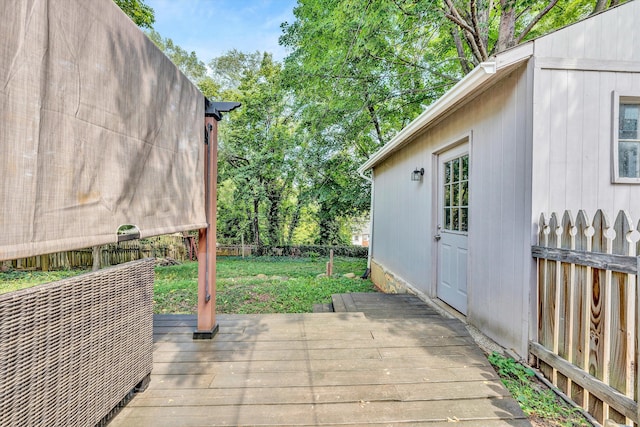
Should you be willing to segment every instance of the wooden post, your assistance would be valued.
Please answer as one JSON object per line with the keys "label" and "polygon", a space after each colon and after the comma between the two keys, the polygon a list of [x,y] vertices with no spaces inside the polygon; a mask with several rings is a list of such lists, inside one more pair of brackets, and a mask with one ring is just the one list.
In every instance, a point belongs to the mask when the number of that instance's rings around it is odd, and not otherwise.
{"label": "wooden post", "polygon": [[199,230],[198,261],[198,305],[197,328],[193,335],[193,339],[211,339],[219,331],[216,321],[216,211],[217,177],[217,121],[212,117],[205,117],[205,127],[208,133],[208,143],[205,147],[205,208],[208,227]]}
{"label": "wooden post", "polygon": [[334,252],[332,248],[330,251],[330,257],[326,267],[326,275],[327,277],[331,277],[333,274],[333,266]]}
{"label": "wooden post", "polygon": [[49,271],[50,265],[49,259],[49,255],[47,254],[41,256],[41,269],[44,273],[45,272]]}

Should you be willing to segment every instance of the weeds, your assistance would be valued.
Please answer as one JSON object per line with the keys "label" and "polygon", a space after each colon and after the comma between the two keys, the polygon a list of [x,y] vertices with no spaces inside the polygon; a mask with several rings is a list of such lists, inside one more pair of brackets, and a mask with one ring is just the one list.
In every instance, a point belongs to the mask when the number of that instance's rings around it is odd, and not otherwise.
{"label": "weeds", "polygon": [[578,409],[571,407],[557,397],[552,390],[543,387],[535,381],[535,372],[512,359],[505,357],[496,352],[494,352],[487,357],[500,376],[503,383],[511,393],[526,414],[530,417],[540,418],[555,425],[564,427],[579,426],[590,426]]}

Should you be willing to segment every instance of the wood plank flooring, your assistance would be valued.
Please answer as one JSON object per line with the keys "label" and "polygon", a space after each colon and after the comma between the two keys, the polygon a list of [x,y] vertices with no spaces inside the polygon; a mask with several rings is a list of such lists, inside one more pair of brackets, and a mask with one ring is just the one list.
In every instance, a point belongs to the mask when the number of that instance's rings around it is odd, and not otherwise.
{"label": "wood plank flooring", "polygon": [[155,315],[154,320],[154,366],[149,388],[135,397],[109,425],[114,426],[157,426],[288,425],[449,426],[454,422],[462,426],[529,426],[529,422],[503,386],[481,351],[475,344],[460,321],[442,318],[420,302],[402,295],[388,300],[378,294],[353,294],[343,298],[343,312],[282,315],[218,315],[220,333],[211,341],[193,341],[191,337],[195,326],[195,315]]}

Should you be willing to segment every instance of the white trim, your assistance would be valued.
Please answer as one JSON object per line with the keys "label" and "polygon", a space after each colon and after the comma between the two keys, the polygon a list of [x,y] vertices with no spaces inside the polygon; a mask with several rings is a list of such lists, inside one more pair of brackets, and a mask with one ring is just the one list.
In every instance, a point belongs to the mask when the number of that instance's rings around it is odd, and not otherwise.
{"label": "white trim", "polygon": [[540,69],[557,70],[593,71],[600,72],[623,72],[636,73],[640,72],[640,61],[627,61],[599,60],[579,58],[545,57],[536,57],[536,67]]}
{"label": "white trim", "polygon": [[504,51],[499,54],[495,56],[495,61],[497,65],[497,69],[503,69],[509,66],[520,62],[524,59],[531,57],[534,53],[534,41],[530,41],[517,46]]}
{"label": "white trim", "polygon": [[413,121],[399,132],[396,136],[370,157],[370,159],[357,170],[360,172],[370,169],[398,148],[402,143],[411,138],[444,112],[461,100],[467,95],[495,74],[495,63],[482,63],[473,70],[440,98],[431,105]]}
{"label": "white trim", "polygon": [[611,179],[613,184],[640,184],[640,177],[619,177],[619,140],[618,136],[619,126],[619,109],[621,98],[635,98],[640,100],[640,94],[636,93],[626,93],[622,94],[615,91],[612,92],[612,107],[611,134],[612,145],[611,143]]}
{"label": "white trim", "polygon": [[437,100],[386,144],[369,158],[358,170],[361,175],[365,171],[372,168],[382,161],[443,114],[495,76],[498,72],[507,68],[512,65],[528,59],[533,55],[533,43],[528,43],[500,54],[492,61],[484,62],[480,64]]}

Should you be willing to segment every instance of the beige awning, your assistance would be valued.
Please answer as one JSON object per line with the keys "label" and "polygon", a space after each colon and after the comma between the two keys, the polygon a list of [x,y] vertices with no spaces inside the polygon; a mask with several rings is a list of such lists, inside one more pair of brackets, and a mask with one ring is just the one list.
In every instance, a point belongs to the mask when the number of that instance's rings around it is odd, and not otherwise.
{"label": "beige awning", "polygon": [[142,237],[204,227],[203,134],[204,96],[120,10],[111,0],[5,0],[0,3],[0,205],[0,260],[9,259],[115,242],[118,226],[125,224],[137,225]]}

